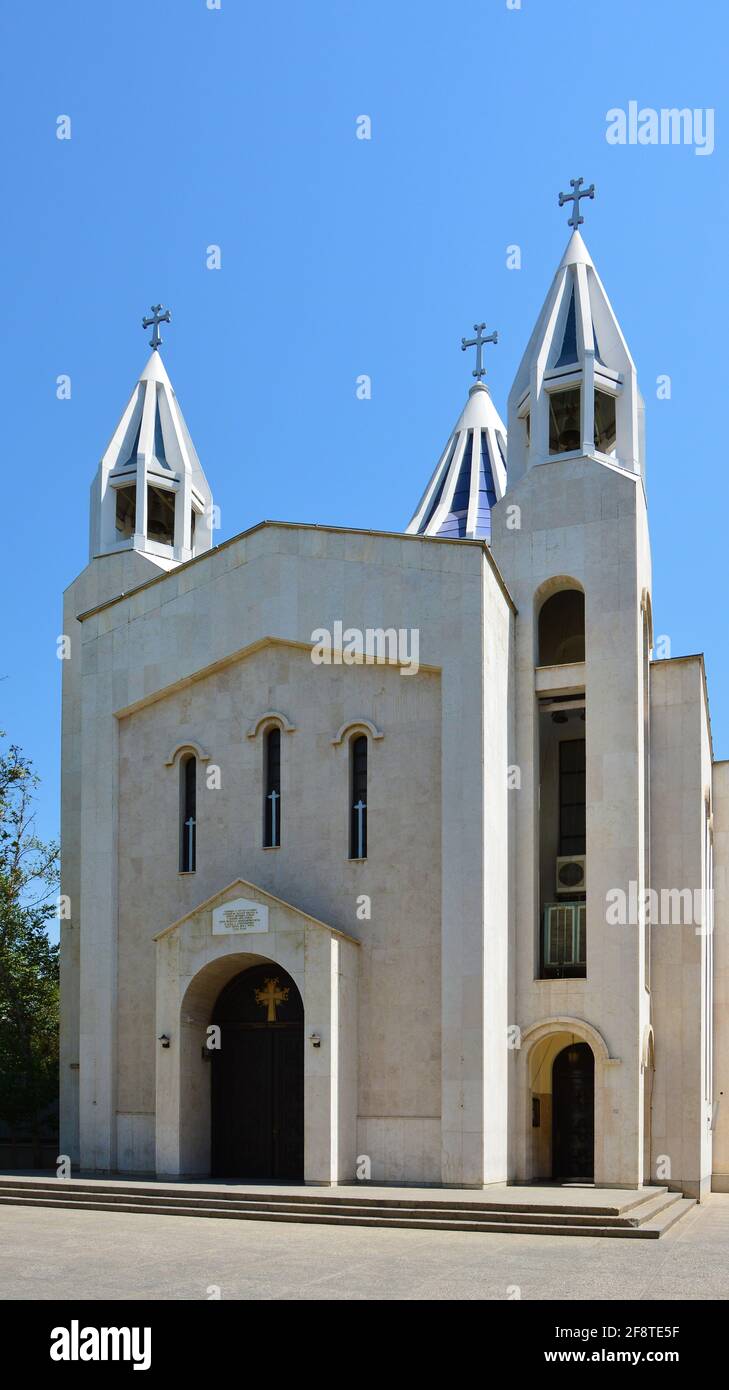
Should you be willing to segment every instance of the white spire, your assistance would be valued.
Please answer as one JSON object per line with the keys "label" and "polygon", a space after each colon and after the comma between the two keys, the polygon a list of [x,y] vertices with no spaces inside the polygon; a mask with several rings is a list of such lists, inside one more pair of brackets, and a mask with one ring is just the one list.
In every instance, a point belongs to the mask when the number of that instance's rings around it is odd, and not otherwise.
{"label": "white spire", "polygon": [[589,455],[605,463],[639,473],[643,473],[642,402],[638,389],[635,365],[607,295],[579,230],[573,231],[518,369],[509,398],[509,482],[513,485],[530,467],[566,456]]}
{"label": "white spire", "polygon": [[164,569],[211,548],[212,496],[159,351],[154,349],[134,388],[117,427],[99,465],[91,493],[90,558],[127,549],[138,550]]}
{"label": "white spire", "polygon": [[479,381],[470,389],[468,399],[417,508],[406,530],[406,534],[491,540],[491,508],[503,496],[506,486],[506,431],[485,384]]}

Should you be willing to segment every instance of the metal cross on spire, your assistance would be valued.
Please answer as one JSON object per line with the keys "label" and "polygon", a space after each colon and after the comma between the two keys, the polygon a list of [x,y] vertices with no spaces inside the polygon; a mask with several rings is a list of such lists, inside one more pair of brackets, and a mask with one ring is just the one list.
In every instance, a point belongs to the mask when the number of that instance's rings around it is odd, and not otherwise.
{"label": "metal cross on spire", "polygon": [[475,346],[477,350],[476,357],[476,369],[471,373],[478,380],[486,374],[486,370],[483,366],[482,351],[484,345],[488,343],[498,344],[498,331],[494,331],[491,335],[482,336],[486,323],[474,324],[475,338],[469,340],[462,338],[461,347],[463,351]]}
{"label": "metal cross on spire", "polygon": [[168,308],[162,313],[162,304],[151,306],[152,311],[152,315],[143,318],[142,325],[145,329],[153,325],[153,335],[150,340],[150,344],[153,350],[157,351],[162,343],[162,339],[159,330],[159,323],[171,323],[171,313]]}
{"label": "metal cross on spire", "polygon": [[569,202],[573,203],[572,214],[568,220],[568,224],[576,230],[580,224],[584,222],[584,218],[580,214],[580,199],[587,197],[594,200],[595,194],[595,185],[591,184],[589,188],[581,189],[584,179],[581,177],[577,179],[571,179],[570,183],[573,190],[572,193],[559,193],[559,206],[562,207]]}

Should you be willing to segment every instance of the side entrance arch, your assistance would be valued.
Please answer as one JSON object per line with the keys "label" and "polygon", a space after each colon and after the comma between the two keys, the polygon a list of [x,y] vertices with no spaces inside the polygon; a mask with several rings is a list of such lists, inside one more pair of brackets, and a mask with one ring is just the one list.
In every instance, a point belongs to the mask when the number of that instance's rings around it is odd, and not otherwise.
{"label": "side entrance arch", "polygon": [[295,980],[279,965],[268,962],[241,971],[226,984],[219,995],[212,1014],[212,1023],[220,1027],[220,1047],[212,1052],[211,1104],[211,1166],[213,1176],[254,1180],[304,1181],[304,1006]]}
{"label": "side entrance arch", "polygon": [[619,1058],[612,1055],[602,1034],[586,1020],[564,1014],[544,1018],[523,1028],[517,1053],[515,1115],[522,1118],[514,1133],[515,1153],[514,1178],[520,1182],[580,1181],[593,1182],[598,1186],[638,1186],[639,1176],[627,1164],[624,1150],[606,1142],[606,1130],[613,1115],[619,1113],[623,1067]]}

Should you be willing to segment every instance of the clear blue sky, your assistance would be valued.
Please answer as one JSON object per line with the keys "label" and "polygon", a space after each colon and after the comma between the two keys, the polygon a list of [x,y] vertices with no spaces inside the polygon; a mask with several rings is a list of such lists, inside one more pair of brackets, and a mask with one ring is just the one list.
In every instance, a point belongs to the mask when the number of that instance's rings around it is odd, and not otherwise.
{"label": "clear blue sky", "polygon": [[[634,354],[646,403],[656,631],[671,637],[673,653],[706,652],[716,756],[729,756],[729,658],[726,641],[728,185],[724,130],[729,8],[724,1],[524,0],[517,11],[503,1],[281,0],[275,6],[226,0],[213,12],[203,0],[47,0],[5,7],[1,39],[4,543],[7,551],[0,723],[32,756],[44,781],[40,829],[57,831],[61,667],[55,655],[63,589],[87,563],[89,482],[149,349],[139,321],[152,301],[173,307],[163,354],[222,514],[221,540],[265,518],[389,529],[404,528],[466,394],[471,366],[458,347],[477,319],[499,328],[500,345],[487,349],[490,386],[503,414],[512,377],[569,233],[556,195],[577,174],[598,185],[583,231]],[[715,152],[702,158],[690,147],[608,146],[604,113],[633,99],[642,106],[715,108]],[[354,380],[362,372],[373,378],[373,400],[357,401]],[[222,270],[206,270],[205,250],[213,242],[222,249]],[[523,270],[507,271],[505,247],[522,246]],[[672,376],[672,400],[656,400],[656,376]],[[72,400],[56,400],[56,377],[71,374]],[[372,141],[355,139],[355,118],[371,116]],[[56,119],[71,116],[72,140],[56,139]]]}

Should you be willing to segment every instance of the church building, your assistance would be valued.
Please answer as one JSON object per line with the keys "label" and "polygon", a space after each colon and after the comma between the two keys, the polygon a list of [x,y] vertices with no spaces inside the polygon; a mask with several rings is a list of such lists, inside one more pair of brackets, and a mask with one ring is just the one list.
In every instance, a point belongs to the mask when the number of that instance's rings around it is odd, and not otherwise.
{"label": "church building", "polygon": [[[66,591],[63,630],[71,642],[63,681],[62,892],[70,910],[62,925],[61,1148],[82,1171],[318,1184],[381,1183],[468,1187],[558,1180],[630,1188],[657,1181],[694,1198],[729,1185],[729,763],[714,761],[703,656],[654,657],[643,403],[629,347],[579,229],[581,180],[573,181],[569,240],[514,378],[505,426],[483,377],[484,324],[476,325],[474,383],[411,519],[400,533],[267,521],[215,545],[213,496],[159,352],[160,305],[153,309],[152,351],[99,465],[91,490],[89,564]],[[414,502],[426,473],[413,459]]]}

